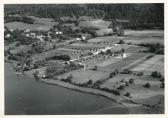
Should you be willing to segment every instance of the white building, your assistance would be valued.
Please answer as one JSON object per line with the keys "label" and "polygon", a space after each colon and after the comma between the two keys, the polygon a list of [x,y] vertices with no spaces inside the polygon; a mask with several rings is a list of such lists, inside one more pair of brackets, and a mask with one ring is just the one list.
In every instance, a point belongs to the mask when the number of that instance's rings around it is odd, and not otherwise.
{"label": "white building", "polygon": [[12,36],[10,34],[6,34],[5,38],[10,38]]}
{"label": "white building", "polygon": [[26,29],[22,32],[27,33],[31,32],[30,31],[30,29]]}
{"label": "white building", "polygon": [[33,39],[34,38],[36,37],[36,33],[30,33],[30,35]]}
{"label": "white building", "polygon": [[80,38],[76,38],[77,41],[83,40]]}
{"label": "white building", "polygon": [[28,33],[25,34],[27,38],[28,37],[31,35]]}
{"label": "white building", "polygon": [[80,37],[83,39],[81,40],[86,40],[86,37],[84,36]]}
{"label": "white building", "polygon": [[62,34],[64,33],[60,31],[56,31],[56,35]]}

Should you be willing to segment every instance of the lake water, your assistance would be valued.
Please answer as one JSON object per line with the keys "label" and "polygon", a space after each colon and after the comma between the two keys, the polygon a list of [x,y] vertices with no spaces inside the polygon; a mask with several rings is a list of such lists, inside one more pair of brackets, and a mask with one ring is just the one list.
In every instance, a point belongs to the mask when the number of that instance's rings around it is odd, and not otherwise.
{"label": "lake water", "polygon": [[118,104],[113,101],[100,96],[79,92],[54,85],[51,85],[40,82],[28,77],[26,77],[22,75],[16,75],[12,68],[11,64],[7,63],[5,63],[5,114],[10,115],[28,114],[31,115],[47,115],[68,114],[116,114],[127,113],[128,111],[126,108]]}

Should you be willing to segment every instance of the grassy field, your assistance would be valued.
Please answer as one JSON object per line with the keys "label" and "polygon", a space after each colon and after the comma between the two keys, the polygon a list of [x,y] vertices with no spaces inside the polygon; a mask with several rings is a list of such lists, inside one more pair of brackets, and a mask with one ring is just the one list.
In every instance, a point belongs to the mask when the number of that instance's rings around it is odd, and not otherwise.
{"label": "grassy field", "polygon": [[164,35],[164,31],[162,30],[125,30],[125,35],[128,36],[163,36]]}
{"label": "grassy field", "polygon": [[118,43],[119,40],[124,39],[124,37],[110,36],[102,36],[104,37],[99,37],[93,38],[87,41],[91,43],[104,42],[112,43],[113,44]]}
{"label": "grassy field", "polygon": [[132,63],[138,59],[142,57],[148,55],[145,53],[133,53],[129,55],[127,56],[129,57],[123,58],[115,58],[115,62],[108,65],[104,67],[104,68],[112,70],[113,69],[119,69],[119,70]]}
{"label": "grassy field", "polygon": [[142,71],[146,73],[147,74],[149,74],[153,71],[160,71],[163,75],[164,71],[164,64],[162,60],[164,57],[163,55],[155,55],[154,57],[150,59],[145,61],[144,63],[140,64],[130,70],[135,71]]}
{"label": "grassy field", "polygon": [[141,43],[159,43],[164,44],[164,31],[162,30],[144,30],[140,31],[130,30],[125,30],[125,36],[126,36],[124,40],[126,43],[140,44]]}
{"label": "grassy field", "polygon": [[33,16],[29,16],[35,20],[35,23],[34,24],[30,24],[19,22],[14,22],[6,23],[5,26],[6,26],[10,29],[14,29],[12,30],[17,29],[22,30],[27,29],[31,29],[29,30],[36,31],[41,30],[46,31],[48,30],[55,25],[59,23],[55,22],[53,22],[53,19],[49,18],[38,18]]}
{"label": "grassy field", "polygon": [[51,57],[57,55],[62,55],[67,54],[70,52],[68,51],[64,51],[66,50],[62,51],[64,50],[53,49],[55,50],[50,50],[46,52],[41,53],[33,55],[32,55],[31,59],[32,57],[33,62],[46,59],[46,58]]}
{"label": "grassy field", "polygon": [[109,72],[98,70],[97,71],[86,69],[87,70],[79,69],[77,70],[76,70],[60,75],[56,77],[61,78],[67,75],[73,74],[72,75],[73,77],[72,82],[77,83],[85,83],[89,81],[87,80],[92,80],[94,82],[98,80],[104,79],[108,77],[109,76]]}
{"label": "grassy field", "polygon": [[91,27],[100,29],[104,29],[108,27],[111,23],[112,22],[101,20],[103,19],[93,19],[95,20],[84,21],[80,21],[79,26],[82,27]]}
{"label": "grassy field", "polygon": [[20,46],[16,47],[13,49],[11,51],[12,54],[16,54],[22,52],[26,52],[32,49],[31,45],[18,45]]}

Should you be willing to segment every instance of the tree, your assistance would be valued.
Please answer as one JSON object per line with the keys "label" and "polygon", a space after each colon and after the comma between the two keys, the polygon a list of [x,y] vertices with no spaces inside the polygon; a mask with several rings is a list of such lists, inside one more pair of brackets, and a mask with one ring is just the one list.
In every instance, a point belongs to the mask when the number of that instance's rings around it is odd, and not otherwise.
{"label": "tree", "polygon": [[39,78],[39,71],[37,70],[33,72],[33,74],[35,78]]}
{"label": "tree", "polygon": [[147,82],[147,83],[143,85],[145,88],[150,88],[151,87],[150,83]]}
{"label": "tree", "polygon": [[95,65],[92,69],[93,70],[97,70],[99,68]]}
{"label": "tree", "polygon": [[131,79],[129,79],[129,83],[132,84],[134,83],[134,81],[131,77]]}
{"label": "tree", "polygon": [[123,40],[119,40],[118,44],[124,44],[125,42]]}
{"label": "tree", "polygon": [[164,82],[161,82],[160,88],[164,88],[165,86]]}
{"label": "tree", "polygon": [[53,48],[54,49],[56,49],[56,45],[54,43]]}
{"label": "tree", "polygon": [[126,97],[130,97],[130,93],[128,91],[125,95]]}
{"label": "tree", "polygon": [[92,85],[93,81],[91,80],[90,79],[87,83],[88,85]]}
{"label": "tree", "polygon": [[122,47],[121,52],[124,53],[125,51],[124,47],[123,49]]}
{"label": "tree", "polygon": [[161,78],[162,77],[160,73],[161,72],[153,71],[151,74],[152,77],[157,78]]}

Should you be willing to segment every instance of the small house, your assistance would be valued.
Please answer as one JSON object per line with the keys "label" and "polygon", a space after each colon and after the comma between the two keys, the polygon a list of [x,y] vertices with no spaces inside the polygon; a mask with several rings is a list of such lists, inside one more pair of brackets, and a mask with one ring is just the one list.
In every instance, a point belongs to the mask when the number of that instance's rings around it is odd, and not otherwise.
{"label": "small house", "polygon": [[6,34],[5,38],[10,38],[12,36],[10,34]]}
{"label": "small house", "polygon": [[62,34],[64,33],[60,31],[56,31],[56,35]]}
{"label": "small house", "polygon": [[36,37],[36,33],[30,33],[30,37],[35,38]]}
{"label": "small house", "polygon": [[28,33],[24,34],[27,36],[25,37],[30,37],[30,34]]}
{"label": "small house", "polygon": [[26,29],[25,28],[24,33],[29,33],[30,31],[30,29]]}

